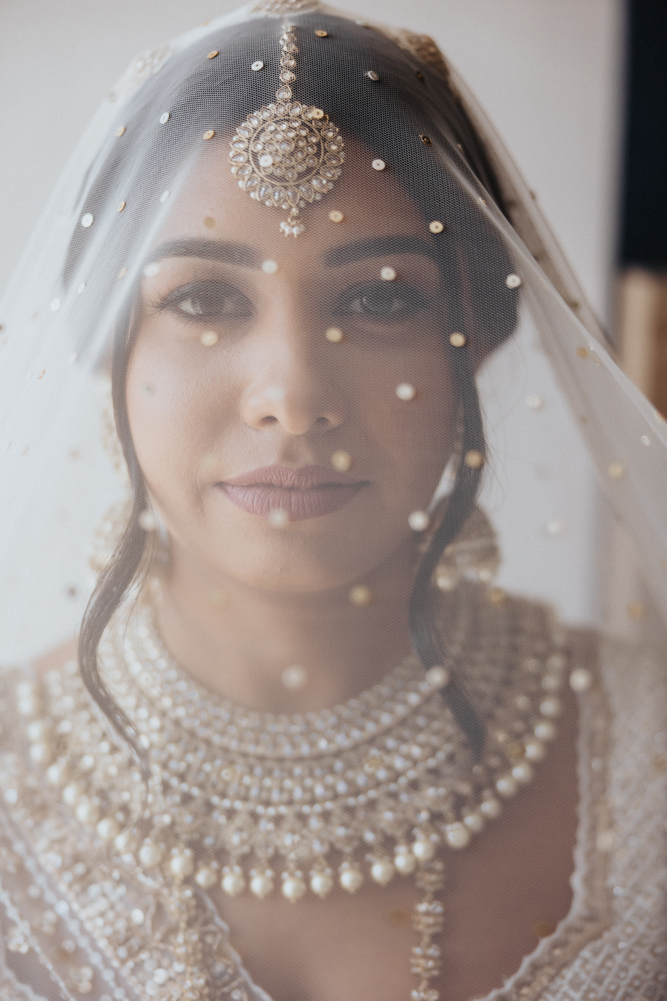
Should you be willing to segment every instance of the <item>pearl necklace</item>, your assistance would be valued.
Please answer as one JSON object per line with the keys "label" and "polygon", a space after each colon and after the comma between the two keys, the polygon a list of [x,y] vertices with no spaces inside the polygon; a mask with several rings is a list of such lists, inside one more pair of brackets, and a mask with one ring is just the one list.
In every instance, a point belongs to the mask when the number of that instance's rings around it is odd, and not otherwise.
{"label": "pearl necklace", "polygon": [[[428,985],[440,973],[439,950],[433,939],[441,932],[443,907],[436,895],[444,880],[443,849],[462,850],[502,809],[502,803],[529,782],[556,731],[553,720],[562,709],[557,695],[567,663],[562,637],[543,608],[514,600],[492,605],[484,588],[468,585],[448,626],[449,654],[442,665],[425,673],[415,655],[407,657],[382,682],[334,709],[293,716],[253,712],[216,696],[189,678],[165,650],[155,630],[153,608],[144,602],[109,629],[100,648],[100,671],[111,693],[134,724],[150,764],[148,792],[136,772],[128,783],[129,754],[120,742],[107,741],[87,754],[71,732],[66,749],[47,771],[54,784],[76,771],[79,779],[64,786],[63,800],[128,862],[159,874],[179,887],[194,883],[204,891],[218,885],[232,897],[248,888],[258,899],[268,896],[278,885],[285,898],[295,903],[309,891],[324,899],[336,882],[347,892],[358,892],[366,877],[384,886],[398,874],[414,878],[422,895],[412,921],[421,941],[412,951],[411,970],[420,979],[411,1001],[437,1001],[438,993]],[[456,666],[486,723],[486,748],[480,761],[474,762],[465,739],[440,694]]]}

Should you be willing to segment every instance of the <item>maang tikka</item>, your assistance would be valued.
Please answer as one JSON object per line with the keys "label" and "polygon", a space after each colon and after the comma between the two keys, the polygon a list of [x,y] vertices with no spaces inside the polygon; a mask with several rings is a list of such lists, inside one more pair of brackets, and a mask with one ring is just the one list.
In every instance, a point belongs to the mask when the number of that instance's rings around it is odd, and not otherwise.
{"label": "maang tikka", "polygon": [[280,208],[289,212],[288,218],[279,224],[286,236],[297,236],[305,230],[299,210],[318,199],[333,187],[333,182],[340,176],[344,157],[344,145],[337,128],[322,109],[292,100],[292,85],[296,79],[296,56],[298,52],[294,25],[283,25],[281,37],[280,84],[276,93],[276,101],[253,113],[238,127],[231,143],[230,161],[240,187],[252,197],[270,207]]}

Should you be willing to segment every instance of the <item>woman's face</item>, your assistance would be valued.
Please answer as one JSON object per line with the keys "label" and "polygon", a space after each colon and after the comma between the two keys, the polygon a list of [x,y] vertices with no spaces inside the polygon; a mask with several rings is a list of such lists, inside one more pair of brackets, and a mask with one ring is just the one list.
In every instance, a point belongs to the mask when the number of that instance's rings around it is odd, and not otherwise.
{"label": "woman's face", "polygon": [[[423,217],[391,176],[371,169],[369,153],[352,150],[336,188],[303,212],[307,231],[296,239],[284,237],[278,225],[286,213],[255,202],[237,186],[224,158],[202,162],[172,207],[150,260],[160,265],[143,278],[137,335],[128,368],[127,397],[131,434],[152,499],[170,534],[174,558],[194,559],[214,574],[265,590],[289,592],[319,591],[363,581],[405,549],[412,535],[408,515],[428,506],[453,447],[454,395],[447,366],[445,333],[438,308],[440,276],[432,255],[434,240]],[[402,400],[395,390],[403,383],[415,387],[414,399]],[[329,328],[342,330],[342,341],[327,339]],[[383,281],[382,268],[393,268],[397,278]],[[339,224],[329,220],[332,209],[345,215]]]}

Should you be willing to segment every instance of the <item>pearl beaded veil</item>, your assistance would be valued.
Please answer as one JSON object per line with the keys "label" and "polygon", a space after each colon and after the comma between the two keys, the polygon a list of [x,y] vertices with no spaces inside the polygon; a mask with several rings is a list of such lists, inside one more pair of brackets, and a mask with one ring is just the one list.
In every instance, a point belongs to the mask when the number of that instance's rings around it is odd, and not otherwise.
{"label": "pearl beaded veil", "polygon": [[[58,850],[67,861],[72,899],[85,899],[85,854],[113,852],[153,887],[164,878],[166,927],[179,930],[198,890],[319,896],[413,873],[422,893],[413,926],[423,937],[411,954],[418,1001],[432,1001],[440,917],[438,851],[464,848],[534,774],[555,732],[564,677],[578,696],[590,690],[597,657],[583,641],[568,641],[568,625],[603,627],[617,652],[628,638],[662,650],[667,602],[667,424],[618,369],[584,296],[502,143],[431,39],[365,22],[313,0],[261,0],[139,57],[115,87],[78,144],[0,308],[0,662],[14,679],[37,657],[83,629],[85,654],[101,621],[92,656],[109,695],[133,725],[135,746],[154,757],[129,792],[119,779],[137,762],[92,713],[74,663],[47,675],[42,706],[19,680],[18,709],[28,720],[29,768],[42,768],[50,791],[29,816],[9,764],[1,776],[12,823],[44,824],[44,871]],[[382,616],[382,596],[371,584],[378,565],[402,572],[407,549],[414,581],[408,610],[414,651],[388,665],[383,681],[340,706],[301,716],[250,712],[189,681],[155,632],[154,613],[174,550],[189,546],[247,584],[285,576],[308,616],[310,594],[332,581],[354,608],[360,644],[366,616]],[[114,998],[235,998],[236,958],[220,973],[220,993],[160,994],[181,971],[166,945],[152,980],[133,967]],[[308,681],[308,665],[285,664],[282,685],[295,692]],[[217,969],[204,945],[182,968]],[[50,794],[68,817],[60,831],[50,827]],[[91,991],[96,972],[77,966],[81,994]],[[214,585],[205,600],[223,608],[226,594]],[[599,710],[595,690],[583,712],[589,722]],[[61,831],[78,823],[83,847]],[[9,949],[23,954],[19,925]],[[111,929],[100,948],[115,947]]]}

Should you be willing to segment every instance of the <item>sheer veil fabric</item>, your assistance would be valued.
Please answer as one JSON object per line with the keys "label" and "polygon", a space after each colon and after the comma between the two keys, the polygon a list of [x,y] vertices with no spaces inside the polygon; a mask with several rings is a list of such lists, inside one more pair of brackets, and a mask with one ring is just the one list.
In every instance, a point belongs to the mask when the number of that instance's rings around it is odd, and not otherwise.
{"label": "sheer veil fabric", "polygon": [[658,1001],[667,997],[666,814],[667,424],[618,369],[584,295],[497,134],[431,38],[362,21],[314,0],[261,0],[139,57],[118,82],[77,146],[0,308],[0,896],[3,933],[1,999],[127,1001],[439,1000]]}

